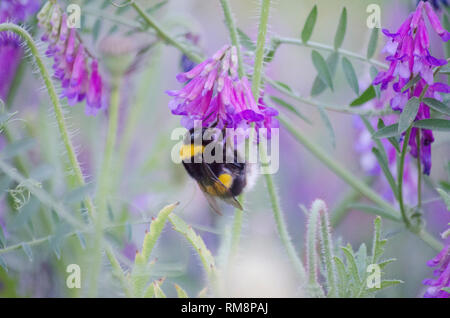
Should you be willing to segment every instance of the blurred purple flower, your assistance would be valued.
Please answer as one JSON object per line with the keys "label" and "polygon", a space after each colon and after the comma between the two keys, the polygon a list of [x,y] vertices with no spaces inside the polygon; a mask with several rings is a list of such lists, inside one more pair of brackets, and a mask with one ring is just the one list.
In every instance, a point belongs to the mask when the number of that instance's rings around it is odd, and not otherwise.
{"label": "blurred purple flower", "polygon": [[[98,71],[98,62],[90,55],[81,41],[80,41],[74,28],[69,28],[67,24],[67,14],[62,11],[58,4],[47,2],[38,14],[39,25],[46,31],[41,39],[49,44],[45,55],[53,58],[54,62],[53,66],[54,74],[54,78],[60,80],[62,88],[61,98],[66,97],[69,105],[73,106],[77,103],[81,102],[86,98],[87,102],[85,111],[87,115],[96,115],[101,108],[102,92],[102,79]],[[91,66],[89,69],[89,60],[91,60]]]}
{"label": "blurred purple flower", "polygon": [[[20,45],[20,39],[17,35],[7,32],[0,32],[0,99],[5,100],[7,99],[9,93],[10,87],[16,73],[17,68],[20,63],[23,53],[23,51]],[[24,0],[20,1],[16,0],[2,0],[0,3],[0,23],[12,21],[16,23],[23,22],[31,15],[35,13],[39,9],[40,1],[36,0]]]}
{"label": "blurred purple flower", "polygon": [[240,80],[237,71],[237,59],[236,48],[226,45],[212,56],[201,63],[188,72],[178,74],[176,79],[180,82],[188,82],[181,90],[167,91],[168,95],[174,98],[168,105],[173,114],[183,116],[182,125],[189,129],[193,127],[195,120],[201,120],[203,128],[215,124],[217,128],[248,128],[253,121],[258,126],[270,127],[273,122],[271,118],[278,113],[263,105],[258,105],[253,97],[248,79],[244,77]]}
{"label": "blurred purple flower", "polygon": [[450,287],[450,244],[445,246],[441,252],[437,256],[431,260],[427,262],[428,267],[438,267],[432,274],[437,278],[433,279],[425,279],[423,282],[424,285],[429,286],[426,291],[424,295],[425,298],[450,298],[450,293],[442,289],[446,287]]}
{"label": "blurred purple flower", "polygon": [[[391,33],[384,28],[383,33],[390,39],[382,51],[390,54],[385,59],[390,62],[389,70],[378,73],[373,82],[374,85],[381,84],[381,89],[386,90],[391,84],[395,94],[390,100],[392,109],[402,111],[409,99],[421,96],[423,89],[429,86],[424,96],[443,100],[438,92],[450,92],[450,87],[445,83],[434,83],[434,67],[445,65],[448,61],[435,58],[429,52],[430,45],[428,32],[425,22],[425,13],[435,32],[445,41],[450,40],[450,33],[443,28],[430,3],[421,1],[414,12],[405,20],[396,33]],[[418,128],[413,128],[409,142],[411,146],[411,154],[415,157],[419,156],[423,165],[423,173],[429,175],[431,168],[431,144],[434,140],[432,131],[424,129],[420,139],[421,145],[421,153],[417,154],[416,136],[418,132]],[[430,112],[427,105],[422,102],[415,120],[430,118]],[[409,89],[402,91],[406,84],[416,76],[419,76],[419,81]]]}
{"label": "blurred purple flower", "polygon": [[[183,54],[180,60],[180,66],[183,72],[187,72],[193,69],[197,64],[198,63],[193,62],[187,55]],[[198,45],[199,40],[200,36],[189,32],[190,33],[185,34],[185,39],[190,43],[194,45]]]}

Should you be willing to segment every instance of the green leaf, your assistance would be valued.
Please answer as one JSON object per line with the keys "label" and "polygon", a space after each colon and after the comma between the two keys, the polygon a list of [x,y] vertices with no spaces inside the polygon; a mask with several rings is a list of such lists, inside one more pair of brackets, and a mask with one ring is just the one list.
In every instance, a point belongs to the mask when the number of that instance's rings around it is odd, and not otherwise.
{"label": "green leaf", "polygon": [[417,74],[414,78],[409,81],[402,89],[402,93],[406,91],[417,83],[421,78],[420,74]]}
{"label": "green leaf", "polygon": [[345,57],[343,57],[342,60],[342,64],[345,76],[348,83],[357,96],[359,95],[359,86],[357,77],[355,71],[351,62]]}
{"label": "green leaf", "polygon": [[362,105],[376,97],[376,93],[373,85],[370,85],[362,94],[350,103],[350,105],[351,107],[358,106]]}
{"label": "green leaf", "polygon": [[270,99],[275,103],[290,111],[294,113],[300,118],[306,122],[310,124],[311,124],[311,121],[297,110],[297,108],[290,104],[280,98],[274,96],[270,96]]}
{"label": "green leaf", "polygon": [[397,188],[396,183],[388,166],[388,162],[385,159],[381,154],[379,150],[379,149],[374,147],[372,150],[373,154],[375,155],[382,170],[393,192],[395,197],[398,198],[397,192]]}
{"label": "green leaf", "polygon": [[160,9],[168,3],[168,0],[164,0],[164,1],[159,2],[152,6],[147,9],[146,10],[147,13],[152,14],[159,10]]}
{"label": "green leaf", "polygon": [[175,288],[176,289],[178,298],[188,298],[188,296],[185,290],[178,285],[176,284],[174,284]]}
{"label": "green leaf", "polygon": [[21,244],[22,249],[28,258],[31,263],[33,260],[33,255],[32,251],[30,247],[27,243],[22,243],[22,246]]}
{"label": "green leaf", "polygon": [[194,231],[192,227],[186,224],[181,218],[173,213],[169,215],[169,220],[172,224],[175,230],[183,235],[194,248],[198,254],[202,262],[204,268],[208,276],[215,275],[215,261],[213,256],[206,246],[202,238]]}
{"label": "green leaf", "polygon": [[423,120],[415,121],[413,124],[414,127],[433,130],[438,131],[443,131],[447,132],[450,131],[450,120],[440,119],[425,119]]}
{"label": "green leaf", "polygon": [[237,32],[239,37],[239,41],[241,45],[245,48],[250,51],[254,51],[256,50],[256,46],[254,42],[252,41],[250,37],[239,28],[237,28]]}
{"label": "green leaf", "polygon": [[420,100],[418,98],[414,97],[407,101],[401,114],[400,115],[398,129],[398,134],[400,134],[407,130],[410,126],[416,117],[419,109],[420,104]]}
{"label": "green leaf", "polygon": [[161,284],[153,282],[152,285],[153,285],[154,293],[154,297],[157,298],[168,298],[162,290],[160,286]]}
{"label": "green leaf", "polygon": [[335,148],[336,146],[335,135],[334,130],[327,114],[325,110],[320,106],[318,106],[318,108],[321,118],[324,123],[328,133],[332,147]]}
{"label": "green leaf", "polygon": [[387,138],[392,137],[399,136],[398,129],[398,123],[393,124],[388,126],[386,126],[380,129],[371,136],[374,138]]}
{"label": "green leaf", "polygon": [[372,288],[367,291],[371,292],[378,291],[385,288],[396,285],[404,282],[400,280],[382,280],[380,284],[380,288]]}
{"label": "green leaf", "polygon": [[[398,141],[395,137],[388,137],[388,141],[392,144],[398,153],[400,153],[400,145]],[[379,131],[380,130],[385,127],[386,127],[382,118],[379,118],[377,127],[378,127]],[[373,135],[375,133],[371,133],[373,137]]]}
{"label": "green leaf", "polygon": [[361,280],[359,275],[355,257],[354,256],[353,252],[350,245],[345,246],[347,247],[341,247],[341,248],[345,255],[347,260],[347,264],[351,275],[355,283],[359,286],[361,285]]}
{"label": "green leaf", "polygon": [[381,239],[381,217],[378,216],[374,221],[374,236],[372,254],[372,264],[377,264],[382,255],[384,251],[384,247],[387,242],[387,240],[385,239]]}
{"label": "green leaf", "polygon": [[317,18],[317,6],[315,5],[309,14],[304,25],[301,35],[301,38],[304,43],[308,42],[312,34]]}
{"label": "green leaf", "polygon": [[333,86],[331,74],[326,62],[325,61],[321,54],[314,50],[312,52],[312,60],[315,67],[318,73],[319,78],[333,91]]}
{"label": "green leaf", "polygon": [[423,101],[426,105],[435,110],[446,115],[450,116],[450,107],[447,105],[443,103],[438,100],[431,98],[424,98]]}
{"label": "green leaf", "polygon": [[2,248],[6,247],[6,239],[4,235],[3,228],[0,224],[0,248]]}
{"label": "green leaf", "polygon": [[86,249],[86,241],[84,236],[82,232],[77,231],[76,234],[77,237],[83,250]]}
{"label": "green leaf", "polygon": [[[442,198],[448,210],[450,211],[450,197],[449,193],[448,193],[442,189],[438,188],[436,189],[439,194]],[[1,230],[1,226],[0,228]]]}
{"label": "green leaf", "polygon": [[347,24],[347,12],[346,7],[344,7],[341,13],[341,14],[338,26],[336,32],[334,40],[334,46],[335,50],[339,49],[341,46],[343,42],[345,36]]}
{"label": "green leaf", "polygon": [[378,28],[373,28],[371,34],[368,46],[367,53],[367,58],[370,59],[374,56],[377,46],[378,39],[378,35],[379,31]]}
{"label": "green leaf", "polygon": [[151,222],[149,232],[145,235],[143,243],[142,252],[143,257],[146,262],[148,261],[152,250],[156,243],[163,229],[169,215],[178,204],[178,203],[175,204],[167,205],[160,211],[156,219]]}
{"label": "green leaf", "polygon": [[293,92],[292,88],[287,84],[279,81],[275,81],[277,85],[281,86],[284,89],[290,92]]}
{"label": "green leaf", "polygon": [[2,267],[6,273],[7,271],[8,273],[8,268],[6,262],[2,256],[0,254],[0,267]]}
{"label": "green leaf", "polygon": [[346,297],[347,295],[345,291],[347,290],[348,280],[346,271],[345,266],[343,262],[339,257],[335,256],[334,259],[335,265],[337,270],[338,278],[338,288],[339,296],[342,297]]}
{"label": "green leaf", "polygon": [[[336,72],[337,66],[339,59],[339,54],[336,52],[332,52],[327,58],[326,62],[331,74],[332,78],[334,78]],[[327,85],[321,80],[319,76],[316,76],[311,90],[311,96],[316,96],[322,93],[327,87]]]}

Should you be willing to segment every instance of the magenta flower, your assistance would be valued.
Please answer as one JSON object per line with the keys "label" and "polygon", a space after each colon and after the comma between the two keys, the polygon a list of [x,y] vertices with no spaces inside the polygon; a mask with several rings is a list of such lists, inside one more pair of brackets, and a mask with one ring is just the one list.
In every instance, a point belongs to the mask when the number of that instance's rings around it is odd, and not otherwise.
{"label": "magenta flower", "polygon": [[[90,55],[81,41],[80,41],[74,28],[69,28],[67,24],[67,15],[61,9],[58,4],[47,2],[38,14],[39,25],[46,30],[41,39],[49,44],[46,53],[47,57],[52,57],[54,62],[53,66],[54,74],[53,76],[61,82],[62,89],[61,98],[67,97],[68,104],[72,106],[86,99],[86,115],[96,115],[101,108],[102,92],[102,79],[98,70],[98,62]],[[89,60],[91,66],[89,69]]]}
{"label": "magenta flower", "polygon": [[[426,15],[435,32],[445,41],[450,40],[450,33],[443,28],[438,17],[429,3],[421,1],[414,12],[405,20],[395,34],[384,29],[383,33],[390,39],[382,51],[388,54],[386,60],[390,62],[389,70],[379,73],[373,81],[374,85],[381,84],[381,89],[386,90],[391,84],[395,94],[390,101],[391,109],[402,111],[409,99],[421,96],[422,92],[426,85],[429,86],[424,96],[442,100],[439,92],[449,92],[450,88],[447,84],[434,82],[434,68],[447,64],[446,60],[438,59],[432,56],[429,51],[430,45],[428,31],[424,20]],[[418,128],[413,128],[409,142],[412,155],[420,158],[423,166],[423,173],[429,174],[431,169],[431,144],[434,140],[432,130],[422,130],[420,154],[417,151],[416,136],[418,132]],[[415,120],[430,118],[430,112],[427,105],[422,102]],[[416,76],[420,76],[417,84],[402,92],[406,84]]]}
{"label": "magenta flower", "polygon": [[424,295],[425,298],[450,298],[450,293],[442,289],[446,287],[450,287],[450,243],[443,248],[443,249],[436,257],[426,263],[428,266],[437,268],[432,274],[438,278],[432,279],[425,279],[422,283],[428,287]]}
{"label": "magenta flower", "polygon": [[253,97],[249,81],[245,76],[240,80],[237,71],[237,59],[236,48],[226,45],[212,56],[196,66],[192,70],[177,75],[177,81],[182,82],[188,82],[181,90],[167,91],[168,95],[174,98],[168,105],[173,114],[183,116],[181,124],[187,128],[192,128],[195,120],[201,120],[203,127],[208,127],[215,123],[217,128],[248,128],[253,121],[256,127],[274,127],[272,117],[277,115],[276,111],[262,104],[258,105]]}
{"label": "magenta flower", "polygon": [[[23,55],[23,51],[20,45],[20,39],[17,35],[6,32],[0,32],[0,99],[5,100],[7,99],[12,81],[13,80]],[[39,1],[35,0],[25,0],[21,1],[13,0],[2,0],[0,3],[0,23],[7,22],[24,22],[28,17],[36,12],[39,8]]]}

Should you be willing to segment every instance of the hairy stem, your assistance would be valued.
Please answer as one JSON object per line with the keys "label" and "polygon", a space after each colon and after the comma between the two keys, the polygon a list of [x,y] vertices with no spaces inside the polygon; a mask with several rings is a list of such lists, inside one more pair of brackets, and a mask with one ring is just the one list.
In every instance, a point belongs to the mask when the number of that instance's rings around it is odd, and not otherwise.
{"label": "hairy stem", "polygon": [[270,0],[262,0],[260,12],[260,16],[258,32],[256,47],[252,83],[252,92],[254,96],[254,100],[258,102],[260,94],[260,86],[263,73],[263,66],[264,54],[266,39],[267,29],[269,14],[270,4]]}
{"label": "hairy stem", "polygon": [[243,77],[244,75],[244,70],[243,66],[241,50],[238,38],[238,35],[234,18],[228,0],[220,0],[223,10],[226,24],[228,28],[231,40],[232,45],[236,47],[238,59],[238,71],[239,77]]}
{"label": "hairy stem", "polygon": [[[25,42],[35,60],[46,87],[48,93],[50,97],[53,107],[58,126],[69,160],[70,166],[74,173],[79,186],[85,185],[84,177],[83,176],[80,165],[76,156],[74,148],[70,138],[60,102],[54,85],[41,57],[41,56],[30,34],[24,29],[17,25],[10,23],[0,24],[0,32],[5,31],[13,32],[19,35]],[[85,205],[91,217],[94,215],[94,206],[90,198],[85,198]]]}
{"label": "hairy stem", "polygon": [[420,138],[421,132],[421,128],[420,130],[418,127],[416,136],[417,152],[417,172],[418,176],[417,181],[417,206],[418,210],[420,210],[422,205],[422,193],[421,195],[422,189],[422,184],[421,186],[422,180],[421,161],[420,162],[421,147]]}

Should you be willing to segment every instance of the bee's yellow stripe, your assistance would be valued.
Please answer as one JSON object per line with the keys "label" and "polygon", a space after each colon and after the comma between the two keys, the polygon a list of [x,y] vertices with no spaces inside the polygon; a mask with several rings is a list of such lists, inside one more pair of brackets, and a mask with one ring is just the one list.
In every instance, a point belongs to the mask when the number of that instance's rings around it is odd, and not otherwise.
{"label": "bee's yellow stripe", "polygon": [[219,179],[226,188],[229,189],[231,187],[233,179],[231,175],[226,173],[224,173],[218,176]]}
{"label": "bee's yellow stripe", "polygon": [[182,145],[181,149],[180,150],[180,154],[181,160],[186,160],[184,159],[190,158],[200,153],[203,153],[204,149],[204,146],[202,145],[198,145],[190,144],[188,145]]}

